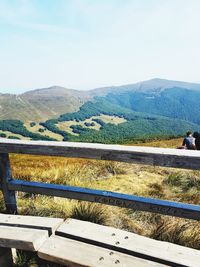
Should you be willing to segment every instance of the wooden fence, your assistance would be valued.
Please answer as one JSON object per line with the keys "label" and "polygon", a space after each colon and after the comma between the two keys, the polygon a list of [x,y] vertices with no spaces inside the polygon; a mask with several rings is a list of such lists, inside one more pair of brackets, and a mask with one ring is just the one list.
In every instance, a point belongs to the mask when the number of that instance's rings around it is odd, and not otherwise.
{"label": "wooden fence", "polygon": [[182,203],[143,197],[112,192],[71,186],[65,186],[53,184],[34,182],[29,182],[21,180],[17,180],[12,177],[9,159],[9,153],[40,155],[57,156],[61,156],[75,158],[85,158],[103,160],[108,160],[149,165],[200,170],[200,151],[196,151],[168,149],[114,145],[92,144],[83,143],[61,142],[28,141],[0,139],[0,171],[1,189],[3,193],[6,207],[9,213],[17,213],[17,204],[15,192],[18,191],[61,197],[71,199],[83,200],[93,202],[137,210],[157,213],[196,220],[200,220],[200,206]]}

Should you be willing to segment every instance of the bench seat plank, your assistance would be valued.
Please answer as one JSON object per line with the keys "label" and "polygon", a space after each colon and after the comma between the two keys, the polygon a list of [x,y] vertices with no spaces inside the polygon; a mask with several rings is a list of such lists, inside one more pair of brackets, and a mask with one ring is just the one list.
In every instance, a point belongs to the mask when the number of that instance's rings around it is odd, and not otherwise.
{"label": "bench seat plank", "polygon": [[81,242],[62,237],[52,235],[40,248],[38,252],[38,256],[43,259],[65,265],[69,267],[78,267],[82,266],[82,267],[86,266],[95,267],[99,266],[108,267],[117,267],[115,266],[124,267],[135,267],[133,266],[142,267],[161,267],[168,266],[161,264],[157,263],[138,258],[118,252],[99,247]]}
{"label": "bench seat plank", "polygon": [[15,226],[28,228],[41,229],[48,230],[50,235],[51,234],[55,232],[55,231],[61,224],[64,220],[59,218],[52,218],[33,216],[14,215],[6,214],[0,214],[0,225],[9,226]]}
{"label": "bench seat plank", "polygon": [[132,233],[110,227],[100,225],[84,221],[80,221],[73,219],[68,219],[57,229],[56,234],[57,235],[85,242],[91,244],[96,245],[115,250],[120,252],[139,257],[174,266],[178,265],[185,266],[191,266],[195,267],[200,266],[200,251],[166,242],[160,241],[155,240]]}
{"label": "bench seat plank", "polygon": [[32,251],[37,251],[42,244],[49,238],[48,235],[48,231],[46,230],[31,229],[25,228],[14,227],[8,226],[4,226],[0,225],[0,247],[13,248]]}

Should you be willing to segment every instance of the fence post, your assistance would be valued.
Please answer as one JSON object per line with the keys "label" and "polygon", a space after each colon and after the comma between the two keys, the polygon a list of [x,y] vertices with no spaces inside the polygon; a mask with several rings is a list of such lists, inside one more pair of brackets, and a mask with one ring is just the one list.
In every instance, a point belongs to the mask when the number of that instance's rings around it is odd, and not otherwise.
{"label": "fence post", "polygon": [[17,212],[17,208],[15,192],[8,189],[8,182],[13,179],[12,178],[10,164],[9,159],[9,155],[4,153],[0,153],[0,180],[5,203],[6,209],[8,213],[16,214]]}
{"label": "fence post", "polygon": [[7,248],[0,248],[0,266],[5,267],[9,267],[13,266],[13,262],[11,249]]}

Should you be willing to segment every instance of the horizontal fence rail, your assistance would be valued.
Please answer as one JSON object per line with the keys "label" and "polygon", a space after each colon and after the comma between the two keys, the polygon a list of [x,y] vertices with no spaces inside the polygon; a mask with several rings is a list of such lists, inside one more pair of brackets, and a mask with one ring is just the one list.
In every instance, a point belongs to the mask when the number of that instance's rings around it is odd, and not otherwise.
{"label": "horizontal fence rail", "polygon": [[36,182],[28,182],[20,180],[13,180],[8,184],[8,189],[14,191],[20,191],[38,194],[61,197],[71,199],[81,200],[111,205],[120,207],[133,209],[143,211],[153,212],[168,215],[185,218],[191,219],[200,220],[200,206],[167,201],[150,198],[141,197],[139,196],[129,195],[107,191],[97,190],[78,187],[57,185],[53,184],[40,183]]}
{"label": "horizontal fence rail", "polygon": [[137,210],[157,213],[196,220],[200,220],[200,206],[176,202],[155,199],[123,194],[106,191],[76,187],[34,182],[28,182],[20,180],[16,180],[12,178],[11,174],[8,153],[14,153],[40,155],[59,156],[105,160],[113,160],[123,162],[145,164],[159,166],[182,168],[200,170],[200,151],[193,151],[170,149],[153,148],[145,147],[137,147],[114,145],[91,144],[83,143],[59,142],[29,141],[14,140],[0,139],[0,171],[1,187],[8,212],[13,213],[17,212],[17,208],[15,195],[15,191],[20,191],[72,199],[82,200]]}
{"label": "horizontal fence rail", "polygon": [[103,160],[108,160],[124,162],[131,163],[144,164],[158,166],[181,168],[197,170],[200,170],[200,151],[196,151],[179,149],[154,148],[150,147],[132,146],[113,145],[95,144],[86,143],[64,142],[36,141],[28,141],[16,140],[0,139],[0,153],[14,153],[27,154],[38,155],[57,156],[61,156],[79,158],[85,158]]}

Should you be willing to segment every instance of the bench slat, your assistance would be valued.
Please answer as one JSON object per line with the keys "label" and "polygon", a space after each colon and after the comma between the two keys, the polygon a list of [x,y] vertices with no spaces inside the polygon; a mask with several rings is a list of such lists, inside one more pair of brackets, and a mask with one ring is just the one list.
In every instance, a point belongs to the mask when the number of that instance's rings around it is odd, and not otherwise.
{"label": "bench slat", "polygon": [[41,246],[38,252],[38,256],[43,259],[65,265],[71,267],[78,267],[82,266],[82,267],[86,266],[95,267],[101,266],[106,267],[117,267],[115,266],[124,267],[131,267],[135,266],[140,267],[163,267],[168,265],[165,265],[141,259],[128,255],[123,254],[119,252],[114,251],[77,241],[53,235]]}
{"label": "bench slat", "polygon": [[55,231],[61,224],[64,220],[59,218],[52,218],[33,216],[14,215],[6,214],[0,214],[0,225],[9,226],[15,226],[27,228],[36,229],[41,229],[48,230],[50,235],[51,234],[55,232]]}
{"label": "bench slat", "polygon": [[48,236],[48,232],[47,230],[43,230],[31,229],[15,227],[7,226],[1,226],[0,224],[0,247],[13,248],[32,251],[37,251],[42,244],[49,238]]}
{"label": "bench slat", "polygon": [[75,220],[76,219],[69,219],[60,226],[56,232],[56,235],[62,236],[73,239],[115,250],[124,253],[135,256],[138,256],[147,259],[153,260],[158,262],[175,266],[178,264],[182,266],[192,266],[196,267],[200,265],[200,251],[193,249],[173,244],[167,242],[159,241],[155,240],[132,233],[110,227],[100,225],[88,222]]}

